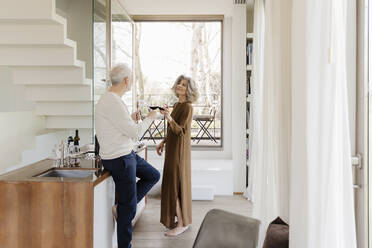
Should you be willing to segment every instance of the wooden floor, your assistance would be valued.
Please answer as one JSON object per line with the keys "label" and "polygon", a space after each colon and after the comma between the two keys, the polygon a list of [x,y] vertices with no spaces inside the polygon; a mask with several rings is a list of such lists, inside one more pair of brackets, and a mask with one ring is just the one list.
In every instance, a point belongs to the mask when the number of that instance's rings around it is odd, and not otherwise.
{"label": "wooden floor", "polygon": [[214,201],[193,201],[193,223],[187,231],[179,236],[171,238],[164,236],[165,227],[160,222],[160,198],[150,198],[147,206],[141,217],[136,224],[133,231],[133,248],[188,248],[192,247],[193,243],[204,217],[209,210],[216,208],[247,216],[251,216],[252,208],[250,203],[243,196],[222,196],[216,197]]}

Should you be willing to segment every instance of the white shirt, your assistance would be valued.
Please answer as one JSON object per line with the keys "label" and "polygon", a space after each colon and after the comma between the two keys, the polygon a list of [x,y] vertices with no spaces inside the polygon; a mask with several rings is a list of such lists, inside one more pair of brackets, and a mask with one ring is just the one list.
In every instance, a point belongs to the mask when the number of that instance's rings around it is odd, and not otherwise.
{"label": "white shirt", "polygon": [[147,118],[143,121],[137,124],[133,121],[126,105],[118,95],[112,92],[106,92],[95,106],[95,126],[96,134],[100,147],[100,155],[102,159],[114,159],[128,154],[133,150],[134,144],[134,140],[144,133],[148,128],[153,120]]}

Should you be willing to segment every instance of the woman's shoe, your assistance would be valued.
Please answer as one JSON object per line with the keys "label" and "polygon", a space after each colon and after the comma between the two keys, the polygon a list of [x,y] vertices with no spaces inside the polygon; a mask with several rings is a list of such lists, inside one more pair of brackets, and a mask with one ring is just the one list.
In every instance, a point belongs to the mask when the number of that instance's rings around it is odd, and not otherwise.
{"label": "woman's shoe", "polygon": [[189,227],[189,224],[188,226],[184,226],[176,227],[166,232],[165,231],[165,236],[174,237],[179,235],[186,231]]}
{"label": "woman's shoe", "polygon": [[115,220],[116,222],[117,220],[117,204],[115,204],[112,208],[112,213]]}
{"label": "woman's shoe", "polygon": [[163,233],[165,233],[170,230],[173,229],[178,226],[178,221],[177,223],[176,221],[174,225],[169,227],[165,227],[166,231]]}

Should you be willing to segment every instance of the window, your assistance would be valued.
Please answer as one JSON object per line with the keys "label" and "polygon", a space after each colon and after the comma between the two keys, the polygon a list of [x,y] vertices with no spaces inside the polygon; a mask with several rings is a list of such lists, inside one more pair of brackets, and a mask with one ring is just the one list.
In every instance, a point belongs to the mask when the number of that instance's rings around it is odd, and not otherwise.
{"label": "window", "polygon": [[[178,100],[170,90],[177,76],[184,74],[194,79],[197,85],[200,95],[198,101],[193,103],[194,113],[192,125],[192,146],[221,146],[222,142],[222,57],[222,21],[136,21],[135,44],[134,50],[135,58],[137,94],[137,101],[138,107],[145,115],[149,105],[167,105],[172,106]],[[149,145],[155,145],[163,139],[166,131],[164,120],[160,116],[141,139]]]}

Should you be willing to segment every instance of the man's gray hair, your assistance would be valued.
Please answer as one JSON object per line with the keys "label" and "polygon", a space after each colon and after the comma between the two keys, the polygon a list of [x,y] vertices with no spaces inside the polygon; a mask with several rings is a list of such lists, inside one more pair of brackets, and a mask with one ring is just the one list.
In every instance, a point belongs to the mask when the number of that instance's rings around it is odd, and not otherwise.
{"label": "man's gray hair", "polygon": [[127,77],[130,79],[132,75],[132,71],[128,65],[121,63],[123,64],[118,64],[113,67],[109,74],[110,80],[111,85],[116,85],[120,83]]}
{"label": "man's gray hair", "polygon": [[177,84],[183,80],[187,80],[188,81],[188,85],[186,95],[188,101],[193,102],[197,101],[199,94],[195,81],[189,77],[182,75],[180,75],[176,80],[174,83],[174,84],[171,89],[176,94],[177,98],[178,96],[176,92],[176,88]]}

